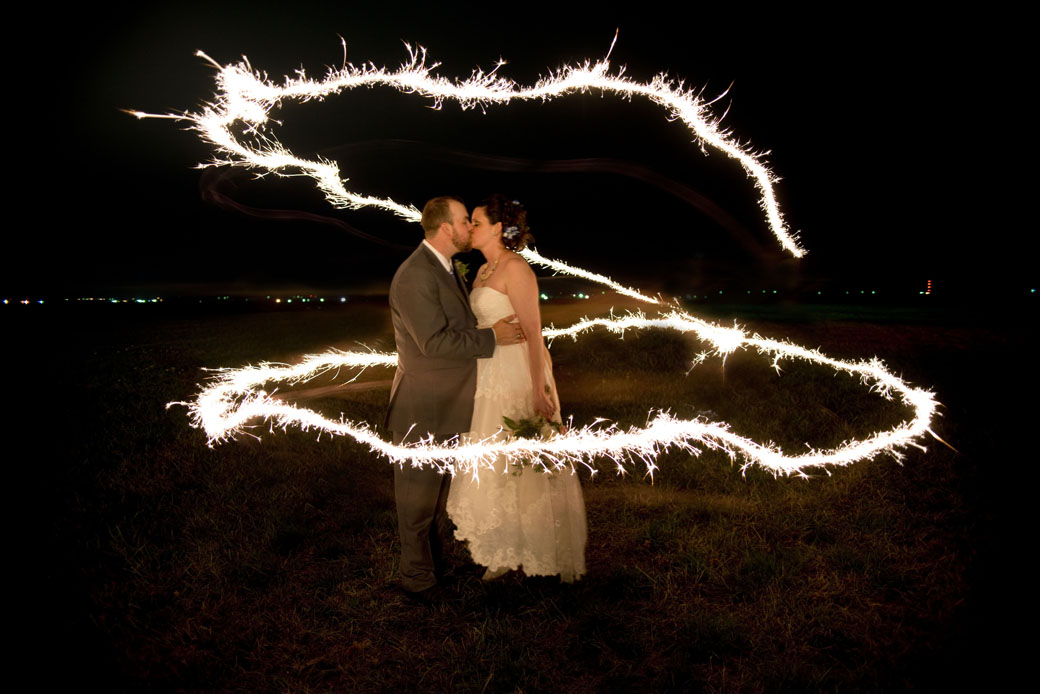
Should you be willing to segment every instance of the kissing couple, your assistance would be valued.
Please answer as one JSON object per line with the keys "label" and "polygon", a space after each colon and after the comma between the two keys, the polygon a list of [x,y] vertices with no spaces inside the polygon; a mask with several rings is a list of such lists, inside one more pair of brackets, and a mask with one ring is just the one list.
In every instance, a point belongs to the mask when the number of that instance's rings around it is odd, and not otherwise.
{"label": "kissing couple", "polygon": [[[446,196],[432,199],[423,207],[421,224],[426,238],[393,275],[389,296],[398,360],[385,423],[395,444],[412,443],[431,436],[442,443],[457,436],[471,439],[508,438],[503,417],[516,421],[538,417],[560,424],[561,414],[549,353],[542,338],[538,287],[534,272],[518,253],[533,239],[526,224],[526,209],[517,201],[493,195],[473,209],[472,219],[461,199]],[[526,575],[556,575],[569,583],[585,574],[586,515],[579,479],[573,470],[549,474],[532,465],[517,469],[501,458],[478,476],[453,478],[431,467],[395,466],[394,481],[401,549],[399,569],[401,588],[422,604],[443,601],[447,594],[439,582],[442,535],[449,538],[453,520],[456,539],[467,542],[473,561],[486,567],[485,581],[521,568]],[[469,292],[452,255],[477,248],[485,258]]]}

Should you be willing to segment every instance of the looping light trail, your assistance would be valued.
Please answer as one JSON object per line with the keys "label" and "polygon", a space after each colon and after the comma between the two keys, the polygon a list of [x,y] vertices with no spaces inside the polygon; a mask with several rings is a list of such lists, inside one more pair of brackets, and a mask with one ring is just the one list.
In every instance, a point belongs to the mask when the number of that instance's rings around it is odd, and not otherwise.
{"label": "looping light trail", "polygon": [[652,476],[657,455],[671,447],[698,455],[697,443],[742,459],[744,468],[755,463],[777,474],[807,476],[808,469],[844,465],[886,452],[901,460],[901,449],[929,432],[937,405],[931,392],[911,387],[888,371],[879,359],[857,362],[838,360],[788,342],[748,335],[738,327],[725,328],[676,310],[653,319],[637,313],[615,318],[587,319],[563,329],[548,328],[545,332],[548,338],[579,335],[599,326],[618,333],[637,328],[658,328],[693,333],[713,346],[711,354],[724,357],[737,349],[752,348],[771,357],[776,368],[783,359],[799,359],[855,375],[877,395],[892,401],[896,396],[915,413],[911,419],[890,430],[828,450],[812,450],[800,455],[786,455],[779,447],[764,445],[732,432],[726,423],[678,419],[663,410],[652,415],[646,427],[622,430],[596,422],[544,441],[526,439],[440,444],[427,441],[415,446],[397,446],[383,441],[366,425],[344,419],[330,420],[311,410],[277,400],[259,388],[271,382],[301,382],[340,368],[396,367],[396,355],[389,353],[332,351],[307,357],[298,365],[263,364],[259,366],[217,371],[212,383],[192,402],[170,403],[188,406],[192,423],[205,430],[212,444],[250,431],[249,422],[261,418],[282,429],[292,426],[351,437],[394,462],[410,461],[414,465],[432,465],[454,474],[463,471],[475,474],[501,454],[517,462],[532,460],[550,470],[582,463],[592,469],[596,456],[611,458],[622,473],[626,462],[639,459]]}
{"label": "looping light trail", "polygon": [[[799,359],[858,376],[864,385],[885,399],[897,398],[914,412],[912,417],[892,429],[830,449],[790,455],[773,445],[763,445],[733,432],[726,423],[679,419],[665,411],[651,412],[646,427],[622,430],[601,420],[545,441],[529,439],[435,442],[398,446],[383,441],[368,425],[341,418],[337,421],[273,397],[261,388],[273,382],[297,383],[340,368],[360,369],[396,366],[396,354],[333,351],[307,357],[298,365],[265,364],[217,371],[211,383],[191,402],[169,403],[187,406],[192,424],[204,429],[211,445],[252,430],[250,423],[263,418],[273,427],[302,429],[349,436],[396,463],[430,465],[451,473],[468,472],[475,475],[500,455],[515,461],[533,461],[551,470],[582,464],[593,468],[596,457],[610,457],[622,473],[626,463],[640,459],[652,475],[658,454],[671,448],[698,454],[702,447],[723,451],[747,467],[755,463],[777,474],[806,476],[809,469],[842,466],[887,452],[900,460],[902,449],[928,434],[938,406],[931,392],[911,386],[887,370],[879,359],[856,362],[838,360],[788,342],[770,339],[698,319],[676,308],[651,319],[642,314],[584,320],[565,328],[546,328],[547,338],[576,337],[598,326],[619,333],[635,328],[659,328],[694,334],[712,348],[694,360],[694,366],[713,354],[724,358],[737,349],[751,348],[771,357],[775,368],[783,359]],[[347,191],[334,162],[298,158],[266,131],[270,111],[285,99],[314,100],[357,87],[383,85],[433,98],[436,109],[447,99],[457,101],[464,109],[532,99],[547,100],[570,93],[597,89],[627,97],[642,96],[668,109],[671,119],[683,122],[702,146],[716,148],[739,162],[754,182],[769,226],[783,247],[798,258],[805,254],[783,222],[772,187],[776,179],[758,156],[723,132],[698,95],[660,74],[647,84],[610,73],[608,60],[565,68],[527,89],[492,72],[475,71],[468,80],[449,80],[429,74],[438,64],[427,65],[425,49],[409,49],[410,61],[394,72],[371,65],[330,70],[324,80],[312,81],[301,71],[278,86],[250,67],[248,60],[224,67],[199,52],[217,68],[218,96],[199,113],[160,115],[130,112],[140,118],[160,117],[184,120],[222,155],[207,165],[240,166],[282,176],[301,175],[313,178],[335,208],[377,207],[410,221],[420,221],[416,207]],[[661,306],[661,301],[600,275],[544,257],[529,249],[523,255],[531,263],[594,282],[645,303]],[[231,128],[242,123],[255,146],[243,144]]]}
{"label": "looping light trail", "polygon": [[[217,68],[217,97],[197,114],[158,115],[129,111],[138,118],[159,117],[185,120],[225,158],[216,158],[209,165],[233,165],[260,169],[282,175],[304,175],[312,177],[334,207],[348,209],[374,206],[414,222],[420,218],[415,206],[404,206],[388,198],[380,198],[349,192],[344,186],[335,162],[298,158],[266,131],[270,111],[286,100],[309,101],[359,87],[385,86],[431,98],[438,110],[446,99],[457,101],[463,109],[510,103],[514,100],[549,100],[572,93],[595,89],[625,97],[642,96],[668,110],[670,120],[682,122],[702,148],[717,149],[738,162],[755,184],[769,227],[784,249],[799,258],[806,253],[786,224],[777,204],[773,184],[778,180],[763,162],[763,156],[736,142],[711,113],[708,101],[661,73],[645,84],[623,77],[623,69],[611,75],[609,59],[566,67],[538,81],[533,87],[523,87],[496,74],[501,62],[488,74],[477,68],[467,80],[450,80],[430,74],[439,64],[426,65],[426,49],[407,47],[411,59],[394,72],[372,65],[357,67],[348,63],[338,70],[330,69],[323,81],[310,80],[301,69],[295,78],[285,77],[280,87],[253,69],[247,60],[223,66],[199,50],[197,54]],[[256,147],[247,147],[233,134],[234,123],[246,124],[246,133],[256,140]],[[302,173],[289,174],[295,168]]]}

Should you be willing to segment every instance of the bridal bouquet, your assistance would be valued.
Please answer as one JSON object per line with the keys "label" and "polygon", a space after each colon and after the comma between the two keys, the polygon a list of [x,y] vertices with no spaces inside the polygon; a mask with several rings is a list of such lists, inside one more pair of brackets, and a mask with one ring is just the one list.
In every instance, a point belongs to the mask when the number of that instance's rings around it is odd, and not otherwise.
{"label": "bridal bouquet", "polygon": [[[515,420],[503,415],[504,426],[514,438],[521,438],[547,440],[558,434],[563,433],[564,429],[562,423],[546,419],[540,415],[535,417]],[[526,467],[537,467],[544,471],[543,466],[533,466],[531,461],[518,461],[510,463],[514,469],[512,475],[520,475]]]}

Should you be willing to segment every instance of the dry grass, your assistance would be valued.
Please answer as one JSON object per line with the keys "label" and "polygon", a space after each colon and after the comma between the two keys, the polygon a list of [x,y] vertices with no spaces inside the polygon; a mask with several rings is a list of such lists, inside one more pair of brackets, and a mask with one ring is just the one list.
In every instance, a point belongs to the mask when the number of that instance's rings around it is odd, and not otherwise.
{"label": "dry grass", "polygon": [[[972,452],[987,439],[962,426],[971,397],[951,385],[963,347],[988,348],[979,336],[947,326],[945,341],[932,340],[933,332],[898,325],[840,324],[837,349],[871,343],[919,381],[936,385],[949,408],[940,432],[967,455],[932,442],[927,453],[912,451],[903,467],[884,457],[808,480],[778,479],[753,468],[744,476],[723,455],[663,455],[653,485],[638,473],[618,478],[609,467],[584,483],[589,520],[588,578],[574,586],[513,576],[490,585],[479,582],[462,546],[453,548],[455,603],[432,610],[410,604],[394,588],[397,547],[390,467],[352,442],[290,431],[206,449],[201,433],[187,428],[183,411],[163,406],[192,394],[201,367],[281,359],[361,340],[383,349],[393,348],[383,308],[377,304],[321,311],[139,317],[127,322],[92,315],[69,323],[88,349],[73,358],[71,386],[91,404],[62,441],[49,441],[55,464],[37,472],[42,491],[36,510],[48,534],[43,593],[54,597],[39,611],[53,645],[40,685],[62,676],[99,683],[106,691],[563,691],[864,691],[933,690],[971,678],[981,599],[974,583],[990,507],[977,491],[980,478]],[[905,414],[843,377],[793,365],[779,379],[757,355],[733,355],[724,367],[709,362],[685,376],[690,344],[665,333],[631,333],[622,344],[605,335],[553,346],[565,412],[640,424],[650,408],[668,407],[681,416],[711,412],[753,436],[792,446],[826,445],[867,432]],[[328,383],[307,384],[309,404],[379,422],[386,398],[386,374],[370,373],[365,386],[328,393]],[[786,326],[828,352],[829,325]],[[587,304],[549,304],[544,313],[560,324]],[[788,334],[780,324],[755,328],[766,334]]]}

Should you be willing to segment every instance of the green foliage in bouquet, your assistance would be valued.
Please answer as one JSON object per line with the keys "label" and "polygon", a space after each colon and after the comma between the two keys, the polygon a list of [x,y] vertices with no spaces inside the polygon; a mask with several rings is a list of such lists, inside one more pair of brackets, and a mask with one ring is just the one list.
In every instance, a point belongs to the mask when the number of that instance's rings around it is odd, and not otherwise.
{"label": "green foliage in bouquet", "polygon": [[[538,439],[546,440],[563,431],[563,425],[559,422],[545,419],[543,416],[539,415],[535,417],[516,420],[503,416],[505,426],[515,438]],[[522,473],[524,468],[532,466],[530,461],[516,461],[511,464],[516,470],[511,474],[518,475]]]}
{"label": "green foliage in bouquet", "polygon": [[541,415],[517,421],[503,415],[503,421],[514,437],[532,439],[547,439],[551,437],[553,432],[558,433],[562,432],[562,424],[555,421],[547,420]]}

